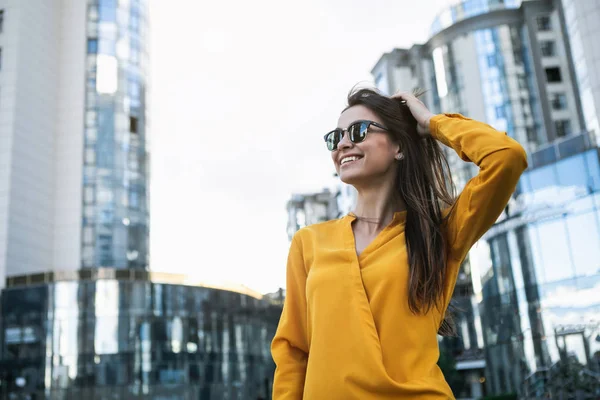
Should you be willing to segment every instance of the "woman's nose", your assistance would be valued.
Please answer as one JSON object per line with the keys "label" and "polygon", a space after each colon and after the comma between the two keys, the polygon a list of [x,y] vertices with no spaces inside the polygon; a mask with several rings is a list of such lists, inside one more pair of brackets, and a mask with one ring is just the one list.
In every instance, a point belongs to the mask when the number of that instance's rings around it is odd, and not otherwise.
{"label": "woman's nose", "polygon": [[338,150],[350,148],[353,146],[353,143],[350,141],[348,132],[344,132],[342,138],[338,144]]}

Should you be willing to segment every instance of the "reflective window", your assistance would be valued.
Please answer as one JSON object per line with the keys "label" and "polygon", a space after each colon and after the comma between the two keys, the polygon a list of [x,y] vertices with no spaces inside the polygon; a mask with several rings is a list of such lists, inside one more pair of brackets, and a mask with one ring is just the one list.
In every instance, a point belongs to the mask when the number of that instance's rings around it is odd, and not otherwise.
{"label": "reflective window", "polygon": [[584,191],[578,193],[577,197],[587,194],[587,188],[589,179],[588,176],[588,169],[585,164],[585,159],[582,154],[559,161],[556,165],[557,177],[558,178],[556,184],[566,187],[577,187],[583,189]]}
{"label": "reflective window", "polygon": [[555,49],[555,42],[553,41],[541,41],[540,44],[540,48],[542,56],[548,57],[550,56],[554,56],[556,52]]}
{"label": "reflective window", "polygon": [[529,186],[533,192],[546,188],[555,186],[557,182],[557,178],[554,169],[550,166],[545,167],[537,168],[525,174],[530,184]]}
{"label": "reflective window", "polygon": [[571,124],[570,120],[557,120],[553,122],[555,123],[556,135],[559,137],[564,137],[569,135],[572,133]]}
{"label": "reflective window", "polygon": [[99,20],[102,22],[116,22],[117,2],[116,0],[99,0]]}
{"label": "reflective window", "polygon": [[538,31],[550,31],[551,29],[551,21],[549,16],[537,16],[536,20]]}
{"label": "reflective window", "polygon": [[553,93],[551,97],[551,103],[552,109],[557,110],[562,110],[567,108],[567,104],[566,95],[565,93]]}
{"label": "reflective window", "polygon": [[[595,150],[589,151],[585,154],[585,163],[588,173],[588,178],[587,185],[589,190],[595,192],[600,191],[600,164],[599,155],[598,151],[594,149]],[[596,201],[596,206],[600,205],[600,201]]]}
{"label": "reflective window", "polygon": [[545,72],[547,81],[549,83],[555,83],[560,82],[562,81],[561,72],[559,67],[547,67],[549,68],[545,68]]}
{"label": "reflective window", "polygon": [[600,274],[600,228],[598,219],[596,213],[592,211],[584,214],[568,216],[566,220],[568,229],[568,242],[575,266],[575,272],[577,276]]}
{"label": "reflective window", "polygon": [[569,247],[569,243],[567,239],[567,228],[564,217],[537,224],[537,229],[540,246],[542,264],[537,266],[539,269],[535,272],[539,275],[545,277],[544,282],[548,283],[575,277],[575,270],[572,260],[572,248]]}
{"label": "reflective window", "polygon": [[87,46],[87,52],[90,54],[99,52],[98,51],[98,40],[96,39],[88,39]]}

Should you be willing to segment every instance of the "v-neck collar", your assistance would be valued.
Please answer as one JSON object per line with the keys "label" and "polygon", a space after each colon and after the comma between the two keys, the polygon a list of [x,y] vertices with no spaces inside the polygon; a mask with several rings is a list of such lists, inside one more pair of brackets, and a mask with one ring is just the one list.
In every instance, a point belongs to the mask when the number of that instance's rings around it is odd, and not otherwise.
{"label": "v-neck collar", "polygon": [[348,235],[346,242],[347,246],[352,250],[353,257],[358,263],[360,268],[360,260],[368,254],[378,248],[383,240],[387,237],[388,232],[406,221],[406,217],[407,211],[394,212],[392,221],[379,232],[376,236],[363,250],[360,254],[357,254],[356,249],[356,241],[352,227],[352,223],[358,218],[354,213],[348,213],[345,217],[347,229],[346,231]]}

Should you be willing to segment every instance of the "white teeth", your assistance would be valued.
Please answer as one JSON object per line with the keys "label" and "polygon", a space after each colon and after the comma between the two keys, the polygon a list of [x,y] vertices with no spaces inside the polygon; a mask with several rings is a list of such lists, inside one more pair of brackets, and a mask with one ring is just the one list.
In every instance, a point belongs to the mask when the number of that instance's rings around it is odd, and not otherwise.
{"label": "white teeth", "polygon": [[353,156],[349,156],[351,157],[346,157],[342,159],[340,164],[342,165],[346,163],[347,162],[354,161],[359,159],[359,157]]}

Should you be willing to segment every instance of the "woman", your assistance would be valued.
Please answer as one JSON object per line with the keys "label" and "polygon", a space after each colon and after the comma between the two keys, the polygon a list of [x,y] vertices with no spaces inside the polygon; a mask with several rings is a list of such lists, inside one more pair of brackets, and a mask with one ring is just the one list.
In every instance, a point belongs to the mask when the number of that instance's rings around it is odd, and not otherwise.
{"label": "woman", "polygon": [[[348,106],[339,117],[338,128],[324,136],[336,169],[342,181],[355,187],[359,194],[354,212],[340,219],[302,228],[293,238],[288,259],[286,297],[282,315],[272,345],[272,353],[276,367],[272,399],[346,400],[391,399],[454,399],[453,395],[437,363],[439,356],[437,333],[449,331],[444,319],[462,261],[473,244],[491,227],[506,205],[527,163],[525,151],[516,141],[487,125],[456,114],[434,115],[411,93],[401,93],[389,99],[370,89],[361,89],[349,95]],[[447,163],[437,140],[452,148],[463,160],[475,163],[480,168],[478,176],[470,180],[456,201],[448,193]]]}

